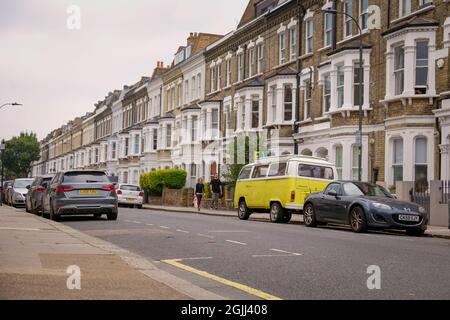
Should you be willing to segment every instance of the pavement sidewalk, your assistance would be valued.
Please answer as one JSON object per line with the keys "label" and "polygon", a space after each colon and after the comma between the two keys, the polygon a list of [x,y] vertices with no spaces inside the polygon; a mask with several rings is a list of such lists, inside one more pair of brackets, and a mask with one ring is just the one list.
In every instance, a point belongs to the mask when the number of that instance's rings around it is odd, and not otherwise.
{"label": "pavement sidewalk", "polygon": [[[154,210],[165,211],[180,212],[197,214],[218,216],[235,217],[237,218],[237,214],[235,210],[216,210],[206,209],[202,208],[200,212],[198,209],[193,207],[175,207],[169,206],[147,205],[142,206],[147,209]],[[432,226],[428,226],[428,228],[424,235],[431,237],[450,239],[450,228]],[[268,214],[261,213],[256,213],[251,215],[251,219],[264,220],[269,220]],[[303,215],[292,215],[291,222],[303,223]]]}
{"label": "pavement sidewalk", "polygon": [[[11,299],[42,300],[53,299],[60,300],[71,299],[126,300],[130,299],[143,300],[184,300],[199,299],[206,300],[223,298],[157,268],[148,260],[105,241],[92,237],[59,223],[52,221],[5,206],[0,206],[0,299]],[[66,273],[69,266],[79,266],[81,273],[81,290],[69,290],[67,284],[70,274]]]}

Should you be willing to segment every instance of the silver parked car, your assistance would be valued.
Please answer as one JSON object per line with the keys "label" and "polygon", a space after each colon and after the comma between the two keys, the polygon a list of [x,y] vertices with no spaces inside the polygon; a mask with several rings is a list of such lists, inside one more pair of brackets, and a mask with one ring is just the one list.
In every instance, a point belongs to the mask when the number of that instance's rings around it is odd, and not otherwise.
{"label": "silver parked car", "polygon": [[48,186],[54,175],[48,175],[36,177],[34,181],[30,187],[26,197],[25,205],[26,211],[32,213],[37,214],[41,214],[42,210],[42,206],[43,198],[45,192]]}
{"label": "silver parked car", "polygon": [[25,206],[25,198],[28,192],[28,188],[30,187],[34,180],[35,179],[26,178],[24,179],[15,179],[12,186],[8,191],[7,196],[7,200],[9,205],[14,207],[19,206]]}
{"label": "silver parked car", "polygon": [[95,171],[71,170],[57,173],[46,190],[43,201],[43,211],[44,215],[48,213],[51,220],[57,220],[62,215],[92,215],[99,217],[106,213],[108,220],[116,220],[118,215],[118,201],[115,187],[106,174],[102,171]]}

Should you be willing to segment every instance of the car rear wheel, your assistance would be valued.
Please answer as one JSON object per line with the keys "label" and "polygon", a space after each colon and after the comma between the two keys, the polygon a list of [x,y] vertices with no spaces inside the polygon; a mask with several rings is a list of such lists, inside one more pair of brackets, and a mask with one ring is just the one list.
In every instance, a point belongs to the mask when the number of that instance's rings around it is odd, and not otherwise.
{"label": "car rear wheel", "polygon": [[311,203],[308,203],[304,208],[303,212],[304,218],[304,222],[307,227],[316,227],[317,225],[317,224],[314,207]]}
{"label": "car rear wheel", "polygon": [[251,214],[246,204],[245,200],[241,200],[239,203],[238,212],[238,216],[240,220],[248,220]]}
{"label": "car rear wheel", "polygon": [[113,221],[117,220],[118,216],[118,213],[116,212],[112,213],[108,213],[107,215],[107,219]]}
{"label": "car rear wheel", "polygon": [[350,225],[353,231],[357,233],[363,233],[367,231],[367,224],[365,216],[364,211],[360,206],[357,206],[353,207],[350,213]]}
{"label": "car rear wheel", "polygon": [[285,214],[285,210],[284,209],[278,202],[275,202],[271,204],[270,211],[270,218],[271,222],[275,223],[279,223],[282,222]]}
{"label": "car rear wheel", "polygon": [[409,236],[419,237],[423,235],[425,231],[425,230],[419,228],[416,228],[412,229],[408,229],[406,230],[406,234]]}
{"label": "car rear wheel", "polygon": [[25,210],[27,213],[31,213],[31,209],[30,211],[28,204],[28,201],[25,201]]}

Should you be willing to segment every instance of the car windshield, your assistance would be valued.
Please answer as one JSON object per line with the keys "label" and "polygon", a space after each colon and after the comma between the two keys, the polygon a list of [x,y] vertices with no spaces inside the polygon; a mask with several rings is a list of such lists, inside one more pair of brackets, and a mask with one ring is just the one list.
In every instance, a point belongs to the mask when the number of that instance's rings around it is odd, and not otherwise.
{"label": "car windshield", "polygon": [[34,180],[33,179],[29,179],[27,180],[16,180],[14,183],[14,188],[26,188],[26,187],[31,185]]}
{"label": "car windshield", "polygon": [[69,172],[64,174],[63,183],[110,183],[110,181],[104,172]]}
{"label": "car windshield", "polygon": [[344,186],[344,191],[346,195],[351,196],[370,196],[383,197],[392,198],[392,196],[382,187],[378,185],[366,183],[345,183]]}
{"label": "car windshield", "polygon": [[122,190],[131,191],[140,191],[140,187],[136,186],[128,185],[123,185],[119,188]]}

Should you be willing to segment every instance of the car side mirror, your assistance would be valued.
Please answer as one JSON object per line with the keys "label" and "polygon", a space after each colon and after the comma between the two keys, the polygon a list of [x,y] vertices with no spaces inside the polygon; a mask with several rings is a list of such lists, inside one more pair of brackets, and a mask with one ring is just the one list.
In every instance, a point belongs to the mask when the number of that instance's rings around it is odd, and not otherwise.
{"label": "car side mirror", "polygon": [[337,197],[338,195],[336,191],[334,190],[330,190],[328,193],[329,196]]}

